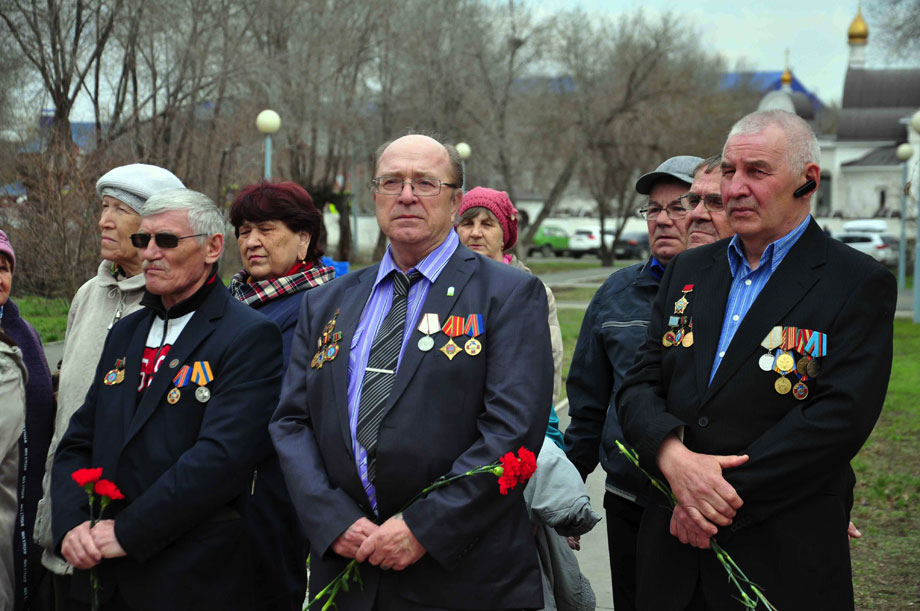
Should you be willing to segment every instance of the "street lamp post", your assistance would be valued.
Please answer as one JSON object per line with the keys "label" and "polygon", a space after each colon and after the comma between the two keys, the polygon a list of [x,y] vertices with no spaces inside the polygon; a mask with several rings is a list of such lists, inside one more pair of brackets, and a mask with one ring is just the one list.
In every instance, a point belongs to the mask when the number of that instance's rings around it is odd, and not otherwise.
{"label": "street lamp post", "polygon": [[[915,243],[914,256],[914,282],[913,313],[913,322],[920,325],[920,200],[918,200],[917,239]],[[918,133],[920,133],[920,111],[916,111],[911,120],[911,127]]]}
{"label": "street lamp post", "polygon": [[456,149],[461,159],[463,174],[463,179],[462,188],[465,192],[466,174],[466,160],[470,157],[471,153],[471,149],[470,145],[464,142],[461,142],[456,145]]}
{"label": "street lamp post", "polygon": [[913,155],[913,146],[908,143],[903,143],[897,149],[897,157],[902,163],[902,182],[901,205],[899,256],[898,271],[898,287],[903,290],[905,286],[906,268],[906,213],[907,191],[907,163]]}
{"label": "street lamp post", "polygon": [[272,148],[271,135],[279,130],[281,126],[281,119],[278,113],[272,110],[267,109],[260,112],[256,119],[256,125],[259,131],[265,135],[265,155],[264,178],[267,182],[271,177],[271,154]]}

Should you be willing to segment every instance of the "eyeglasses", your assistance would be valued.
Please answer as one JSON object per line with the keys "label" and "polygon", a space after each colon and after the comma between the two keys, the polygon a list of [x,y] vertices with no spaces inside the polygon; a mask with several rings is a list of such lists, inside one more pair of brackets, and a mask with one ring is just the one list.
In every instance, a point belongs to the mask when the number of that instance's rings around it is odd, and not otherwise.
{"label": "eyeglasses", "polygon": [[135,233],[130,236],[131,242],[134,247],[142,249],[147,247],[152,237],[157,246],[164,249],[169,249],[176,248],[180,240],[207,235],[203,233],[179,237],[173,234],[167,233],[157,233],[153,235],[146,233]]}
{"label": "eyeglasses", "polygon": [[706,209],[711,212],[719,212],[724,209],[724,205],[721,196],[716,194],[710,194],[703,197],[697,194],[691,192],[681,196],[679,199],[683,201],[690,209],[694,208],[702,201]]}
{"label": "eyeglasses", "polygon": [[647,207],[639,210],[638,212],[641,217],[647,220],[656,220],[663,210],[671,220],[681,220],[688,214],[689,210],[685,208],[682,202],[678,199],[669,203],[666,207],[653,203]]}
{"label": "eyeglasses", "polygon": [[453,188],[460,188],[460,185],[443,182],[437,179],[425,177],[407,181],[395,176],[381,176],[375,178],[371,181],[375,192],[379,194],[394,195],[398,195],[402,190],[405,184],[410,184],[411,189],[417,196],[424,197],[438,195],[442,186]]}

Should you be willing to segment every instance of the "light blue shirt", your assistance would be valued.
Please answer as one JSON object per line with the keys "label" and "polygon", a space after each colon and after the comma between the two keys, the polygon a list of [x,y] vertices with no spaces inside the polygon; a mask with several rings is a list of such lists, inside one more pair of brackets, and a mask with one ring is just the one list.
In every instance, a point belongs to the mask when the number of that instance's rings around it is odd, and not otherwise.
{"label": "light blue shirt", "polygon": [[[379,266],[372,291],[352,337],[348,363],[347,394],[349,424],[355,463],[372,508],[377,511],[376,492],[367,475],[367,455],[365,449],[356,441],[356,431],[365,370],[373,340],[382,322],[392,305],[393,293],[391,272],[400,270],[393,259],[389,246]],[[421,307],[425,302],[431,286],[437,279],[459,244],[457,234],[451,229],[447,238],[440,246],[430,253],[413,269],[421,273],[421,278],[410,287],[407,298],[407,316],[402,345],[397,366],[397,371],[410,336],[417,326]]]}
{"label": "light blue shirt", "polygon": [[801,224],[784,236],[768,245],[761,256],[758,269],[752,270],[744,254],[743,245],[738,235],[734,236],[730,242],[727,249],[729,267],[733,278],[724,315],[719,344],[711,370],[709,381],[710,384],[738,328],[752,305],[789,251],[805,231],[811,219],[810,214]]}

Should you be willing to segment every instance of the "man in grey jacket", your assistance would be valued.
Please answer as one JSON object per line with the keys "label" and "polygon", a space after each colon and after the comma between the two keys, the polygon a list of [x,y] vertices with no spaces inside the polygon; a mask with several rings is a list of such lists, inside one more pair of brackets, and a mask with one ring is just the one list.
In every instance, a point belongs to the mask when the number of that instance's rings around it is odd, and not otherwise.
{"label": "man in grey jacket", "polygon": [[614,441],[624,439],[615,410],[608,411],[608,405],[615,405],[615,398],[627,370],[633,364],[636,349],[644,340],[654,298],[665,268],[672,258],[684,250],[690,218],[689,211],[681,198],[693,182],[694,171],[702,161],[699,157],[680,156],[667,159],[654,171],[641,176],[635,185],[637,191],[648,196],[647,204],[640,211],[647,220],[651,255],[648,261],[625,268],[612,274],[596,293],[585,314],[567,380],[567,391],[571,421],[565,433],[566,454],[585,479],[594,470],[600,460],[607,476],[604,502],[614,602],[617,611],[635,610],[635,546],[647,485],[642,474],[617,451]]}

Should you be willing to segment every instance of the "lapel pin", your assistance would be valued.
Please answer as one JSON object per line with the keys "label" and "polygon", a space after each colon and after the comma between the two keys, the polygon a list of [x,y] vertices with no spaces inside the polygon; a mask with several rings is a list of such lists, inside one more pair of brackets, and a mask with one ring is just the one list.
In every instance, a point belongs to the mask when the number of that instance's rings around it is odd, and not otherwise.
{"label": "lapel pin", "polygon": [[454,286],[449,286],[447,289],[447,295],[448,297],[452,297],[454,296],[455,290]]}

